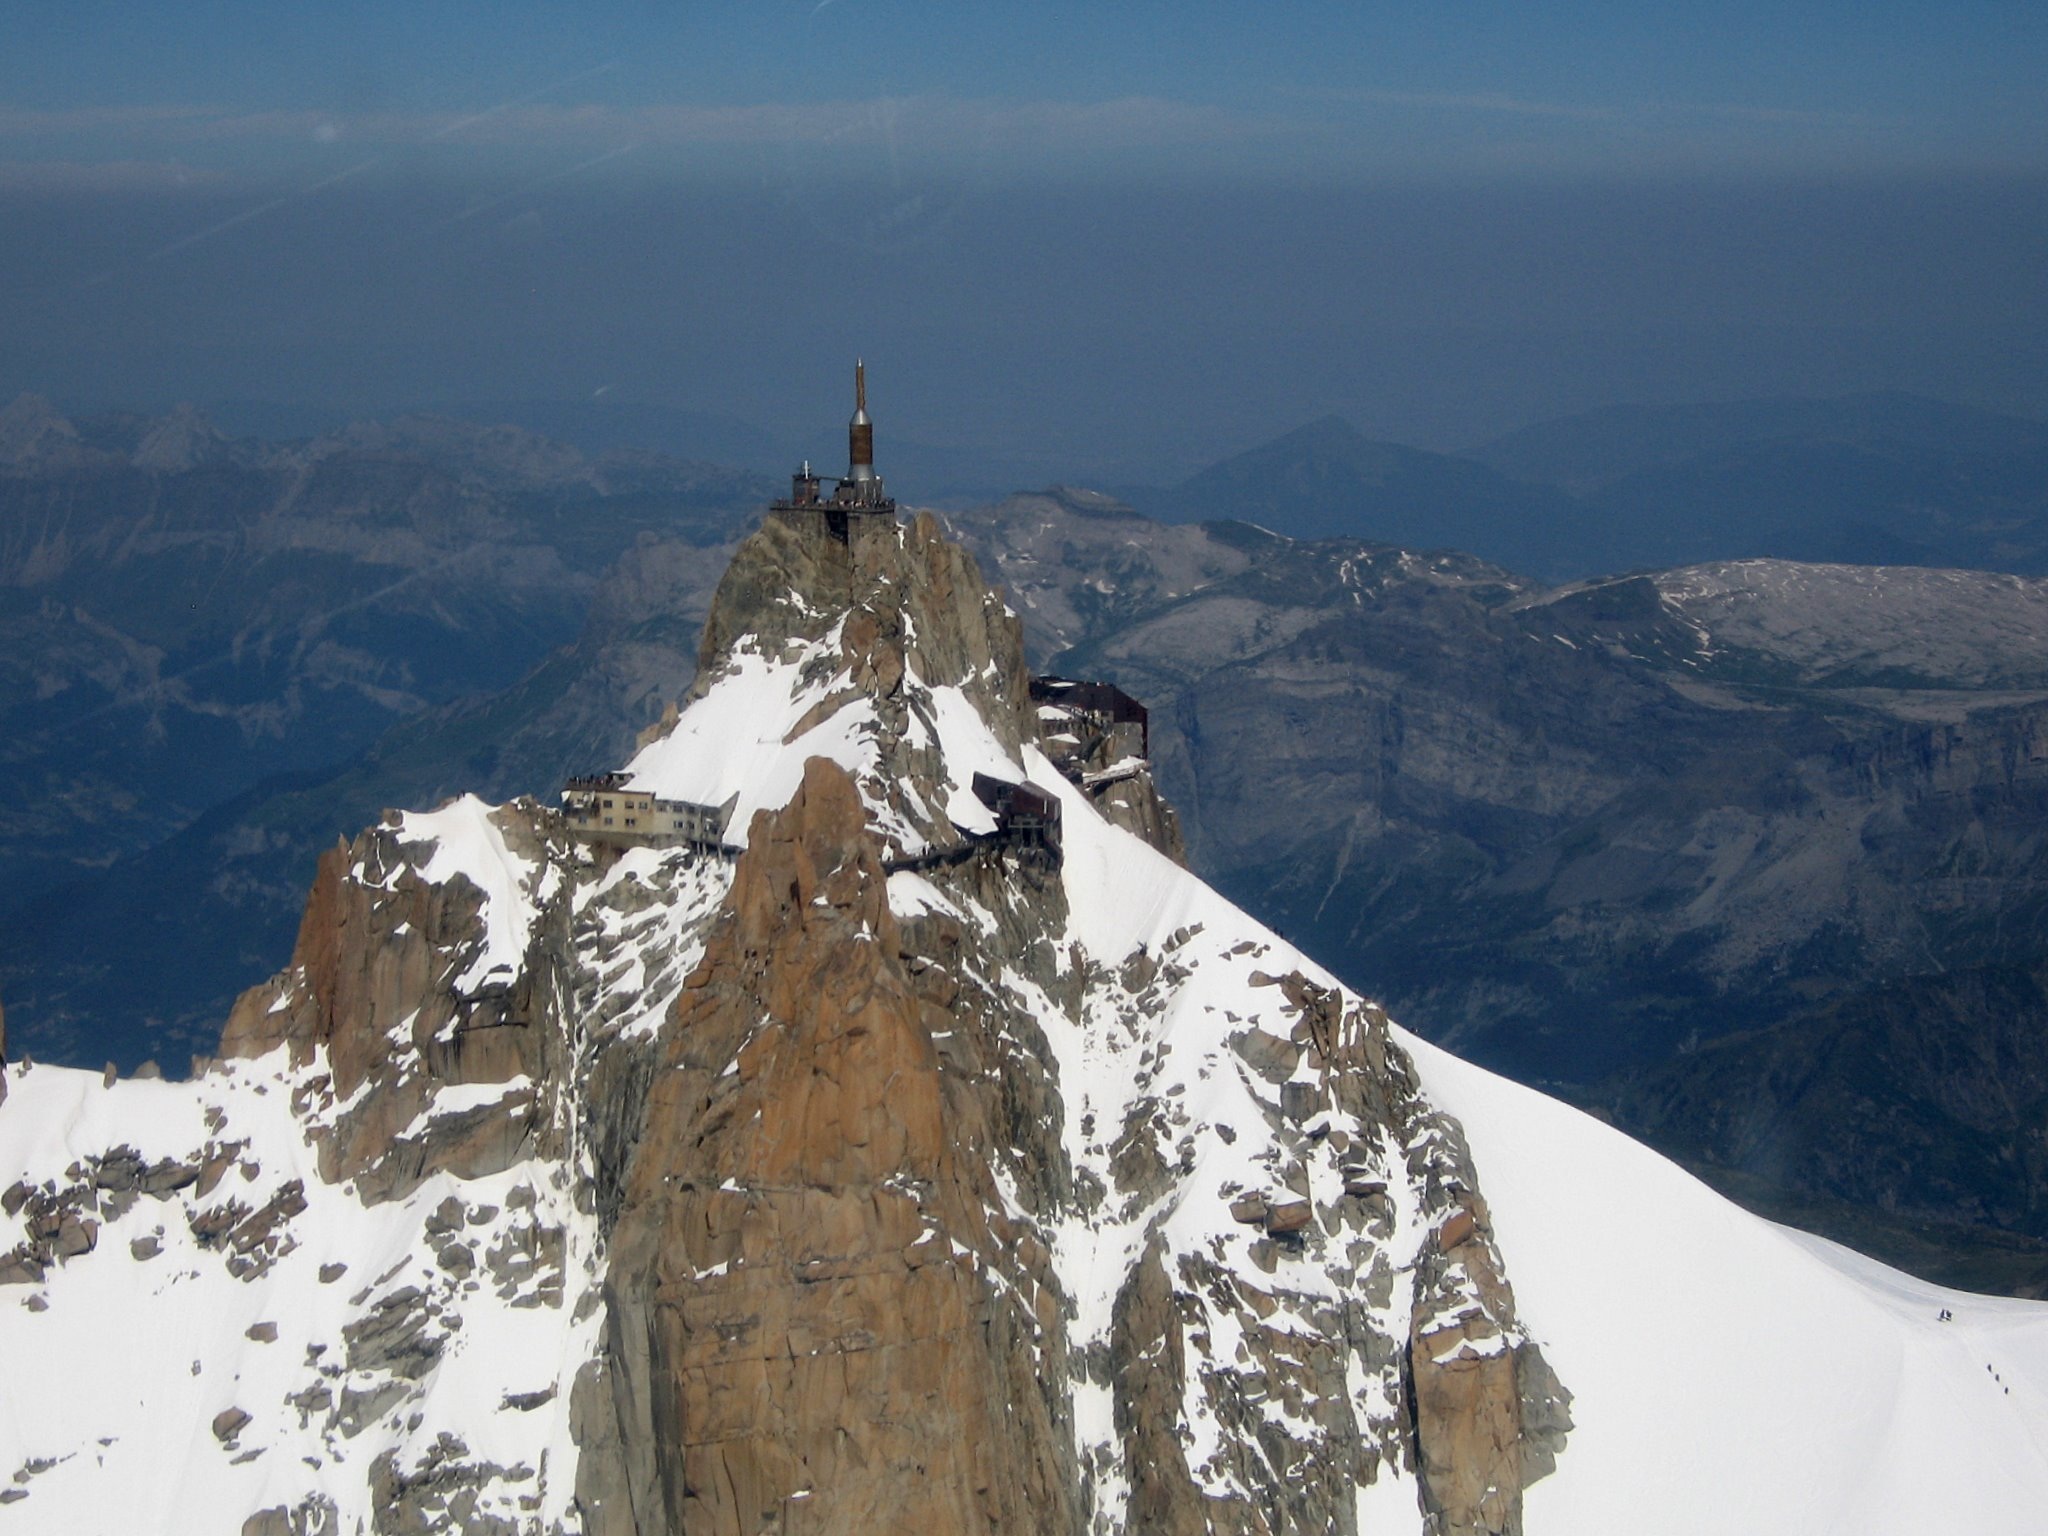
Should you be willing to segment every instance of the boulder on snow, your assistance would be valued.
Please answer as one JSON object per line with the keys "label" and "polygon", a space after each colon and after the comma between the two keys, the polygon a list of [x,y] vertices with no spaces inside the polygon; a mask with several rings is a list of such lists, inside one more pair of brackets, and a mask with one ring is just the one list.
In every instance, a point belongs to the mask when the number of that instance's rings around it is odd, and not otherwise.
{"label": "boulder on snow", "polygon": [[1267,1210],[1265,1220],[1266,1230],[1272,1235],[1283,1235],[1301,1232],[1311,1224],[1312,1210],[1309,1201],[1301,1200],[1272,1205]]}
{"label": "boulder on snow", "polygon": [[1320,1095],[1316,1084],[1300,1081],[1290,1081],[1281,1085],[1281,1111],[1285,1118],[1298,1124],[1306,1120],[1315,1113]]}
{"label": "boulder on snow", "polygon": [[99,1224],[95,1219],[78,1217],[67,1214],[62,1220],[53,1239],[53,1247],[59,1257],[67,1259],[91,1252],[96,1247]]}

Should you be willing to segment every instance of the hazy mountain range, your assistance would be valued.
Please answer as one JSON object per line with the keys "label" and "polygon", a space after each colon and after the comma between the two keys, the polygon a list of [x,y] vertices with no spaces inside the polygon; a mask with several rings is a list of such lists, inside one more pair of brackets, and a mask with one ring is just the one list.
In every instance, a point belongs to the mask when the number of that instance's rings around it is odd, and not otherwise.
{"label": "hazy mountain range", "polygon": [[[448,1532],[601,1536],[718,1532],[1240,1536],[1809,1535],[1824,1509],[1866,1536],[2006,1528],[2047,1495],[2048,1305],[1944,1290],[1742,1211],[1611,1127],[1429,1045],[1179,863],[1179,834],[1128,722],[1034,698],[1021,625],[931,513],[839,524],[809,508],[773,516],[740,543],[713,595],[695,682],[622,764],[619,790],[731,810],[719,832],[566,816],[530,798],[390,812],[321,858],[288,962],[237,999],[212,1060],[178,1083],[17,1061],[0,1069],[0,1354],[24,1383],[0,1415],[1,1506],[39,1531]],[[1361,604],[1500,590],[1485,570],[1352,547],[1336,578]],[[1227,555],[1185,543],[1166,551],[1161,579]],[[1003,531],[1058,528],[1054,508],[1015,505]],[[1134,518],[1082,508],[1110,537],[1132,535]]]}
{"label": "hazy mountain range", "polygon": [[[1888,528],[1938,559],[2023,574],[2038,569],[2040,425],[1887,396],[1856,401],[1604,413],[1518,434],[1464,459],[1377,444],[1327,421],[1136,499],[1167,522],[1085,492],[1028,496],[951,515],[1024,616],[1034,665],[1118,678],[1155,707],[1155,755],[1202,872],[1429,1036],[1594,1105],[1761,1202],[1948,1276],[2031,1289],[2048,1276],[2048,1210],[2032,1126],[2047,1086],[2036,846],[2048,637],[2034,582],[1933,570],[1869,574],[1768,562]],[[0,596],[9,810],[0,827],[0,985],[16,1047],[87,1064],[209,1050],[228,1000],[287,950],[314,855],[388,806],[551,790],[567,772],[617,763],[689,674],[712,581],[773,481],[619,450],[593,456],[517,431],[418,420],[281,445],[225,439],[195,416],[72,422],[33,401],[0,412]],[[1624,569],[1681,548],[1693,568],[1554,586],[1529,578]]]}

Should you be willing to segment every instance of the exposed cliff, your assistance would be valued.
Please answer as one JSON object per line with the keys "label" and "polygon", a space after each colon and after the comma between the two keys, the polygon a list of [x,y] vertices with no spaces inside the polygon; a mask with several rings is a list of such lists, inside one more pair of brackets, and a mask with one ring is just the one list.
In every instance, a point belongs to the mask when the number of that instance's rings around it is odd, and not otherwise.
{"label": "exposed cliff", "polygon": [[[625,736],[642,724],[633,629],[651,579],[690,617],[685,656],[694,651],[707,592],[766,489],[760,480],[707,466],[620,455],[592,459],[524,432],[427,419],[355,427],[304,443],[226,440],[195,413],[67,419],[26,396],[0,411],[0,983],[17,1006],[17,1031],[47,1059],[134,1064],[209,1051],[232,996],[275,966],[319,847],[393,803],[422,804],[464,787],[503,796],[536,787],[519,762],[588,748],[626,716]],[[609,647],[560,654],[592,610]],[[443,713],[479,695],[510,689],[487,719]],[[454,766],[422,771],[423,738]],[[335,768],[375,749],[338,783]]]}
{"label": "exposed cliff", "polygon": [[[64,1382],[27,1416],[0,1411],[0,1508],[67,1529],[563,1533],[844,1532],[902,1525],[942,1532],[1627,1532],[1653,1507],[1671,1530],[1784,1533],[1815,1498],[1890,1536],[1929,1524],[1921,1456],[1952,1468],[1941,1513],[1989,1526],[2037,1502],[2048,1468],[2030,1428],[2048,1397],[2048,1321],[1886,1277],[1849,1277],[1596,1125],[1429,1051],[1178,866],[1143,763],[1081,763],[1069,725],[1032,707],[1015,620],[924,521],[854,543],[775,523],[745,546],[717,598],[701,682],[624,769],[632,788],[734,808],[730,848],[589,846],[530,802],[392,815],[323,860],[290,967],[237,1006],[215,1065],[186,1085],[12,1066],[0,1119],[0,1211],[18,1234],[0,1259],[0,1348],[30,1378]],[[1061,830],[1021,835],[973,790],[976,779],[1041,785]],[[1739,1495],[1700,1444],[1737,1448]]]}
{"label": "exposed cliff", "polygon": [[[187,1090],[205,1135],[106,1154],[26,1193],[13,1279],[51,1287],[147,1196],[176,1211],[127,1262],[224,1250],[227,1282],[317,1285],[350,1272],[334,1236],[368,1228],[383,1254],[340,1305],[248,1325],[300,1367],[245,1381],[217,1409],[217,1497],[251,1511],[248,1530],[433,1527],[633,1533],[836,1530],[1353,1532],[1367,1503],[1441,1533],[1518,1532],[1523,1489],[1563,1444],[1566,1396],[1526,1333],[1459,1128],[1431,1107],[1386,1020],[1189,877],[1143,760],[1119,760],[1111,797],[1082,760],[1061,772],[1043,752],[1016,620],[929,518],[850,539],[775,519],[742,547],[715,600],[692,699],[625,767],[629,786],[733,809],[732,854],[686,846],[613,850],[576,843],[544,808],[461,800],[430,814],[396,814],[323,858],[290,967],[236,1006],[217,1065]],[[1059,830],[1013,836],[974,778],[1039,785]],[[528,1340],[527,1369],[485,1405],[462,1379],[507,1368],[485,1348],[509,1306]]]}
{"label": "exposed cliff", "polygon": [[[2048,807],[2048,583],[1985,572],[1736,561],[1546,589],[1472,559],[1351,543],[1299,545],[1240,527],[1160,528],[1070,495],[1025,498],[956,520],[1015,593],[1044,665],[1117,681],[1149,700],[1158,773],[1185,819],[1195,867],[1343,975],[1369,984],[1411,1027],[1524,1080],[1555,1084],[1743,1189],[1802,1202],[1762,1206],[1954,1284],[2036,1289],[2048,1263],[2031,1099],[1984,1090],[1974,1062],[1988,1036],[2012,1082],[2038,1077],[2028,1014],[1997,976],[2041,968],[2040,830]],[[1946,999],[1919,1016],[1926,1039],[1887,1023],[1880,1053],[1863,1026],[1918,993]],[[1960,1028],[1958,976],[1984,974],[1990,1015]],[[1952,1260],[1900,1225],[1936,1222]]]}

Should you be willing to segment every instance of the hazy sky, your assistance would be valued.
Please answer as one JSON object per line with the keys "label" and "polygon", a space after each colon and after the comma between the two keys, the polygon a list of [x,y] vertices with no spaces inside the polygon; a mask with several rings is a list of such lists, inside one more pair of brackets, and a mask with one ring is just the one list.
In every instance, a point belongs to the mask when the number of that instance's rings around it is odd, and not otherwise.
{"label": "hazy sky", "polygon": [[1086,4],[739,3],[489,7],[415,4],[0,5],[0,390],[35,388],[79,403],[274,400],[365,411],[502,399],[637,400],[736,414],[783,434],[840,393],[840,353],[866,350],[893,430],[1082,474],[1152,476],[1336,410],[1375,434],[1448,446],[1602,402],[1906,387],[2026,411],[2048,411],[2048,7],[2037,4]]}

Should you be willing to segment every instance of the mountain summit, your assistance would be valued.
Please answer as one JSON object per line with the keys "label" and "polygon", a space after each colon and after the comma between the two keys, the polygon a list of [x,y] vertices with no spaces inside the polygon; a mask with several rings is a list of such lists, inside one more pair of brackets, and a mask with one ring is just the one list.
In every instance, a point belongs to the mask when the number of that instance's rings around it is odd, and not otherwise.
{"label": "mountain summit", "polygon": [[1730,1531],[1904,1531],[2008,1515],[2048,1492],[2048,1462],[2033,1436],[2048,1388],[2048,1312],[1936,1292],[1745,1216],[1614,1132],[1421,1045],[1187,872],[1150,776],[1143,706],[1100,684],[1029,677],[1014,616],[937,523],[791,495],[741,547],[714,599],[698,681],[626,764],[574,780],[562,800],[394,814],[322,860],[290,966],[236,1005],[217,1062],[184,1084],[10,1065],[0,1127],[0,1209],[19,1230],[1,1262],[0,1349],[30,1392],[0,1402],[0,1514],[47,1529],[572,1533],[923,1532]]}

